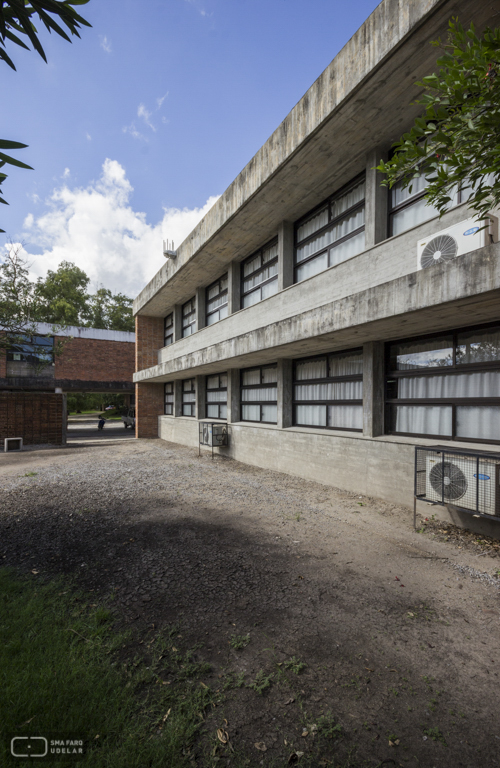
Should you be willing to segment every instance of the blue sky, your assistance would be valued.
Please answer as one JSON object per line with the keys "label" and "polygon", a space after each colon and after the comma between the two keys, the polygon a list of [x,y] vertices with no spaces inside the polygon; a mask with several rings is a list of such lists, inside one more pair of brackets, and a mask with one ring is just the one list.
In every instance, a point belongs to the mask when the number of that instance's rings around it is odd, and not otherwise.
{"label": "blue sky", "polygon": [[9,177],[3,188],[10,207],[1,206],[0,227],[6,230],[0,244],[23,241],[34,275],[42,275],[66,258],[86,270],[93,284],[135,295],[162,264],[161,238],[174,238],[177,246],[262,145],[378,3],[372,0],[221,0],[92,0],[79,10],[91,23],[71,45],[53,35],[41,34],[48,65],[36,53],[10,47],[18,72],[0,63],[3,108],[0,136],[30,145],[16,156],[34,167],[34,172],[8,168]]}

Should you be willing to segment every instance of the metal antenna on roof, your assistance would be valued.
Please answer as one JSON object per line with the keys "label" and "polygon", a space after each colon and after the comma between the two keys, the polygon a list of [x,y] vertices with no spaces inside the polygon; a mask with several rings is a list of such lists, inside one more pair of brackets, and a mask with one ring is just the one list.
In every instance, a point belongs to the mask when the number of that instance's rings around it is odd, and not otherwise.
{"label": "metal antenna on roof", "polygon": [[174,248],[174,242],[167,240],[168,241],[163,240],[163,254],[166,259],[175,259],[177,256],[177,252]]}

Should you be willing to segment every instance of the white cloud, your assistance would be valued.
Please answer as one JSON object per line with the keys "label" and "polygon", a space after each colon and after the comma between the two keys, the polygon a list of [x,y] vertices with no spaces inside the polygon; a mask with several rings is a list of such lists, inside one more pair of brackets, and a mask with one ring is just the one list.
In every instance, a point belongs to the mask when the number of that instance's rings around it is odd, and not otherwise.
{"label": "white cloud", "polygon": [[151,121],[152,113],[146,108],[144,104],[141,103],[138,108],[137,113],[138,117],[142,118],[147,126],[156,133],[156,128]]}
{"label": "white cloud", "polygon": [[101,49],[102,48],[105,52],[110,53],[112,52],[111,42],[108,40],[107,36],[99,35]]}
{"label": "white cloud", "polygon": [[147,142],[148,138],[139,131],[137,129],[133,122],[128,126],[122,127],[122,132],[130,134],[133,138]]}
{"label": "white cloud", "polygon": [[87,132],[86,133],[86,137],[88,141],[91,141],[92,139],[91,135]]}
{"label": "white cloud", "polygon": [[70,188],[66,185],[56,188],[47,203],[48,210],[40,216],[28,215],[25,220],[25,237],[35,248],[43,250],[40,255],[26,254],[34,277],[44,276],[48,269],[56,270],[62,260],[73,262],[87,273],[94,285],[101,284],[115,292],[120,291],[134,297],[165,262],[162,252],[162,241],[168,239],[180,244],[217,200],[217,196],[210,197],[201,208],[187,209],[165,208],[162,220],[153,225],[147,223],[145,214],[134,211],[129,202],[133,189],[125,174],[125,170],[117,161],[105,159],[101,177],[84,188]]}
{"label": "white cloud", "polygon": [[67,166],[64,170],[63,175],[62,173],[62,178],[66,179],[70,177],[70,170]]}
{"label": "white cloud", "polygon": [[159,97],[157,97],[156,102],[157,106],[157,110],[159,110],[161,107],[164,101],[167,97],[168,96],[168,92],[166,92],[163,96]]}

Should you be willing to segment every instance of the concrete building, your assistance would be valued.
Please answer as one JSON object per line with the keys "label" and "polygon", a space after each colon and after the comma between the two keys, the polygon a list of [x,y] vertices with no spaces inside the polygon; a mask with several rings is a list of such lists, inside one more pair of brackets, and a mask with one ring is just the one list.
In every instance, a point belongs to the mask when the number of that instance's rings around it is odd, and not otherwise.
{"label": "concrete building", "polygon": [[200,420],[228,420],[231,444],[220,451],[240,461],[289,473],[408,506],[413,504],[414,445],[453,444],[454,448],[498,449],[500,441],[500,244],[489,234],[472,245],[464,238],[457,256],[449,260],[435,259],[427,269],[417,262],[417,244],[460,223],[460,232],[471,229],[466,190],[458,194],[454,206],[440,219],[422,198],[424,188],[386,190],[374,168],[420,111],[412,103],[420,91],[413,83],[434,70],[439,52],[429,42],[445,35],[451,15],[478,28],[499,25],[493,5],[465,0],[383,0],[178,249],[135,300],[137,349],[136,392],[138,437],[159,438],[197,447]]}

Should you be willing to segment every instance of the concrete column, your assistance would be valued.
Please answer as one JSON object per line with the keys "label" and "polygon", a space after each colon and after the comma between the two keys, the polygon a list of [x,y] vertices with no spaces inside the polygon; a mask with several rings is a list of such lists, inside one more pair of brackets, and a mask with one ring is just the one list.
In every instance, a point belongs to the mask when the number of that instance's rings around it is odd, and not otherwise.
{"label": "concrete column", "polygon": [[173,310],[174,316],[174,342],[179,341],[182,337],[182,305],[175,305]]}
{"label": "concrete column", "polygon": [[177,379],[174,383],[174,409],[173,407],[174,416],[177,417],[182,416],[182,381]]}
{"label": "concrete column", "polygon": [[384,342],[369,342],[363,345],[363,434],[368,437],[374,437],[384,434]]}
{"label": "concrete column", "polygon": [[228,315],[238,311],[241,307],[241,264],[238,262],[233,262],[229,265],[228,272]]}
{"label": "concrete column", "polygon": [[278,231],[278,290],[280,291],[293,284],[294,237],[294,227],[292,222],[288,221],[283,221],[280,225]]}
{"label": "concrete column", "polygon": [[206,376],[202,375],[198,375],[196,378],[196,419],[202,419],[206,418]]}
{"label": "concrete column", "polygon": [[136,438],[154,438],[158,437],[158,416],[162,415],[164,411],[164,386],[160,383],[136,383]]}
{"label": "concrete column", "polygon": [[387,153],[379,148],[375,148],[368,153],[366,160],[365,222],[365,247],[369,248],[386,239],[388,230],[388,197],[389,193],[387,187],[382,187],[381,182],[384,178],[383,174],[375,170],[381,159],[387,160]]}
{"label": "concrete column", "polygon": [[292,426],[292,360],[288,359],[279,359],[277,363],[277,424],[278,428],[287,428]]}
{"label": "concrete column", "polygon": [[196,291],[196,330],[200,330],[206,326],[206,288],[198,288]]}
{"label": "concrete column", "polygon": [[227,403],[227,422],[232,423],[240,421],[240,371],[237,369],[233,369],[227,371],[228,380]]}

